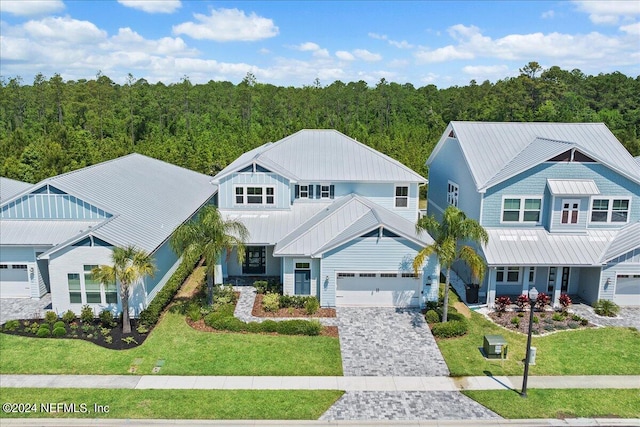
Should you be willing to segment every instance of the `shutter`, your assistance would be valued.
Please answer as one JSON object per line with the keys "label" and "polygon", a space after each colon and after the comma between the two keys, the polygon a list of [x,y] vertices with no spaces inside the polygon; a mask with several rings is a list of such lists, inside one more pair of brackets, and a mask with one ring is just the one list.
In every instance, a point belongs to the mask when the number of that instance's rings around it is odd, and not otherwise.
{"label": "shutter", "polygon": [[314,186],[312,185],[308,185],[308,197],[309,199],[313,199],[314,193]]}
{"label": "shutter", "polygon": [[320,185],[316,185],[316,197],[318,200],[321,196],[321,187]]}
{"label": "shutter", "polygon": [[295,198],[298,199],[299,197],[299,185],[295,185]]}
{"label": "shutter", "polygon": [[330,198],[333,199],[334,199],[335,193],[335,187],[334,185],[330,185]]}

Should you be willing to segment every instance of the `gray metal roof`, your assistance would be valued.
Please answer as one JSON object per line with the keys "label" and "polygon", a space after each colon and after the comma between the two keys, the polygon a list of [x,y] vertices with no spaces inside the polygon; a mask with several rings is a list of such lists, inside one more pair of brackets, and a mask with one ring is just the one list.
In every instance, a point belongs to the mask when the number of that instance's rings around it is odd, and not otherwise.
{"label": "gray metal roof", "polygon": [[556,196],[565,195],[578,195],[587,196],[601,194],[595,182],[589,179],[547,179],[547,184],[551,194]]}
{"label": "gray metal roof", "polygon": [[[84,201],[104,207],[113,217],[93,227],[90,234],[117,246],[134,245],[151,253],[165,241],[178,226],[186,220],[214,195],[218,188],[211,183],[211,177],[145,156],[136,153],[47,179],[36,185],[49,184]],[[41,240],[39,236],[31,240]],[[57,221],[49,221],[53,225]]]}
{"label": "gray metal roof", "polygon": [[427,161],[427,165],[431,163],[448,137],[449,133],[453,131],[462,150],[478,189],[482,190],[503,181],[571,148],[575,148],[623,175],[636,182],[640,182],[640,166],[603,123],[523,123],[465,122],[453,121],[449,125],[438,144]]}
{"label": "gray metal roof", "polygon": [[268,143],[241,156],[213,178],[218,182],[224,177],[254,163],[296,182],[349,181],[372,182],[426,182],[426,179],[399,162],[335,130],[302,130],[274,143]]}
{"label": "gray metal roof", "polygon": [[602,258],[603,263],[609,261],[630,251],[640,247],[640,221],[626,225],[626,226],[619,230],[619,231],[607,249]]}
{"label": "gray metal roof", "polygon": [[2,224],[0,228],[0,244],[5,245],[52,246],[76,237],[83,235],[91,227],[98,225],[99,221],[48,220],[0,220]]}
{"label": "gray metal roof", "polygon": [[0,177],[0,202],[1,202],[14,196],[32,187],[33,184],[28,183],[7,178],[3,177]]}
{"label": "gray metal roof", "polygon": [[592,229],[583,234],[550,233],[542,227],[528,229],[488,228],[489,242],[483,249],[488,265],[495,266],[556,266],[560,265],[569,266],[594,266],[603,264],[602,258],[605,251],[618,232],[618,230]]}
{"label": "gray metal roof", "polygon": [[434,242],[428,234],[417,236],[414,223],[362,197],[352,194],[337,200],[331,205],[318,213],[278,242],[274,250],[274,255],[286,255],[317,256],[366,233],[380,226],[384,227],[422,246],[422,245]]}

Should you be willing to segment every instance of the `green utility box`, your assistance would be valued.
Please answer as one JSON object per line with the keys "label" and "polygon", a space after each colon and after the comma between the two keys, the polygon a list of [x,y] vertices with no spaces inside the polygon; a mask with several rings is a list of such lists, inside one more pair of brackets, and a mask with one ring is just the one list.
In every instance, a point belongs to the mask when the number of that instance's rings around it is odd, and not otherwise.
{"label": "green utility box", "polygon": [[507,354],[507,342],[502,335],[485,335],[484,337],[483,348],[486,358],[499,358],[503,357],[506,358]]}

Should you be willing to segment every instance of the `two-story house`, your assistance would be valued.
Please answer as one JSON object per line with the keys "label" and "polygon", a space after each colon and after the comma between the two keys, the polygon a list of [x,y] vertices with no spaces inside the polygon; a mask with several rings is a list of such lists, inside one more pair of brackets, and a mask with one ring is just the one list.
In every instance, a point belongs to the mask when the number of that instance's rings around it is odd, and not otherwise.
{"label": "two-story house", "polygon": [[419,186],[426,184],[426,179],[393,159],[334,130],[303,130],[276,142],[266,144],[242,155],[214,177],[213,182],[219,186],[218,205],[223,218],[241,220],[250,232],[244,259],[238,260],[236,251],[219,261],[216,281],[245,275],[254,279],[272,277],[282,282],[285,294],[317,296],[322,306],[360,305],[371,306],[421,306],[426,299],[436,299],[439,268],[436,257],[430,259],[419,274],[415,275],[411,264],[417,251],[432,240],[429,235],[416,235],[415,226],[418,215]]}
{"label": "two-story house", "polygon": [[[575,294],[590,303],[603,298],[623,305],[640,306],[640,162],[632,157],[603,123],[519,123],[451,122],[427,161],[429,169],[428,213],[438,216],[449,205],[456,206],[485,227],[489,235],[489,243],[482,250],[489,269],[480,290],[481,301],[491,306],[497,296],[526,294],[530,287],[549,294],[556,305],[561,293]],[[456,266],[461,278],[469,283],[470,278],[463,266]]]}

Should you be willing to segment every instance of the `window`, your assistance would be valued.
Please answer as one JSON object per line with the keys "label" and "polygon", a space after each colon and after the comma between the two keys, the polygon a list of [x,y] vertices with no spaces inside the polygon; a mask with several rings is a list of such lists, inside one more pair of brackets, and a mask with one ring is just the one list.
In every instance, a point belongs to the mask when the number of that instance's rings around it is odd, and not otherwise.
{"label": "window", "polygon": [[0,264],[0,269],[8,269],[8,265],[4,264]]}
{"label": "window", "polygon": [[95,265],[85,265],[84,268],[85,293],[86,297],[86,304],[97,304],[102,303],[101,290],[101,285],[99,281],[93,278],[92,270],[99,266]]}
{"label": "window", "polygon": [[375,277],[378,276],[374,273],[359,273],[359,277]]}
{"label": "window", "polygon": [[502,222],[520,222],[539,223],[541,219],[542,199],[534,197],[522,197],[518,198],[514,197],[510,197],[503,200]]}
{"label": "window", "polygon": [[450,181],[448,181],[447,196],[447,202],[448,204],[453,206],[458,207],[459,186],[456,184]]}
{"label": "window", "polygon": [[625,223],[628,221],[629,207],[629,199],[593,199],[591,209],[591,222],[598,222],[602,223],[611,222]]}
{"label": "window", "polygon": [[68,284],[70,300],[70,303],[75,303],[80,304],[82,303],[81,292],[80,275],[77,273],[70,273],[66,276],[68,276]]}
{"label": "window", "polygon": [[496,267],[496,283],[518,283],[520,280],[520,267],[507,267],[505,271],[505,267]]}
{"label": "window", "polygon": [[578,217],[579,207],[580,203],[579,200],[562,200],[561,223],[564,224],[578,224]]}
{"label": "window", "polygon": [[382,273],[381,272],[380,277],[385,278],[395,278],[397,277],[397,273]]}
{"label": "window", "polygon": [[418,276],[417,274],[413,273],[403,273],[400,275],[404,278],[417,278]]}
{"label": "window", "polygon": [[262,204],[263,197],[263,188],[259,187],[247,187],[247,203],[250,204]]}
{"label": "window", "polygon": [[309,269],[310,267],[310,263],[308,262],[299,262],[295,263],[295,268],[298,269]]}
{"label": "window", "polygon": [[528,280],[529,283],[535,283],[535,267],[529,267]]}
{"label": "window", "polygon": [[274,188],[272,187],[266,187],[266,204],[274,204]]}
{"label": "window", "polygon": [[26,270],[27,269],[27,265],[23,264],[14,264],[13,266],[12,264],[12,269]]}
{"label": "window", "polygon": [[395,207],[408,207],[408,186],[396,186],[395,189]]}
{"label": "window", "polygon": [[236,187],[235,191],[236,197],[236,204],[243,204],[244,202],[244,188],[242,187]]}
{"label": "window", "polygon": [[105,300],[107,304],[117,304],[117,285],[115,283],[111,284],[105,285]]}
{"label": "window", "polygon": [[329,198],[330,196],[330,186],[328,185],[322,185],[321,188],[321,193],[320,191],[321,198]]}
{"label": "window", "polygon": [[355,277],[355,274],[353,273],[338,273],[337,276],[338,278]]}
{"label": "window", "polygon": [[235,188],[235,204],[275,204],[275,187],[263,187],[249,186],[245,187],[239,186]]}

